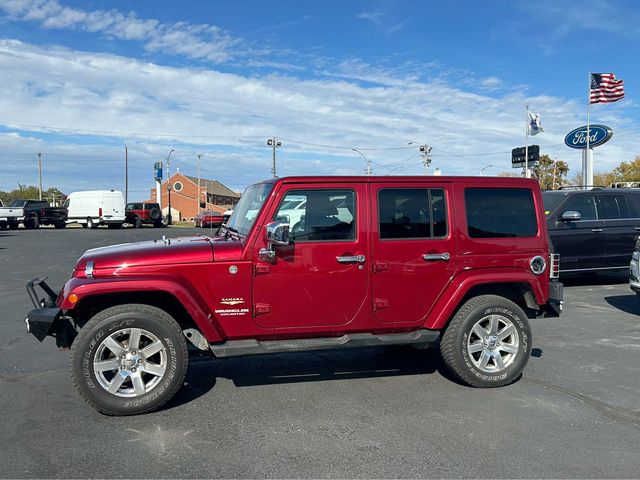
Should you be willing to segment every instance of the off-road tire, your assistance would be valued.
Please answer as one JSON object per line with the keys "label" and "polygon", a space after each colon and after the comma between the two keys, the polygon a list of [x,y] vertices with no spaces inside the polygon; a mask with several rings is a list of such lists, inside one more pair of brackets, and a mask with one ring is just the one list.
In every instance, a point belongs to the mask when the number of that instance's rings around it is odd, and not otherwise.
{"label": "off-road tire", "polygon": [[34,215],[29,217],[24,220],[24,225],[26,229],[35,229],[39,228],[40,224],[40,221],[38,215]]}
{"label": "off-road tire", "polygon": [[[83,398],[102,414],[123,416],[140,414],[150,412],[159,408],[172,398],[183,384],[188,364],[188,352],[186,342],[181,329],[175,320],[163,310],[149,305],[137,304],[126,304],[108,308],[95,315],[80,331],[72,346],[70,364],[74,384]],[[103,343],[111,335],[133,328],[152,333],[163,345],[162,353],[166,356],[166,368],[155,386],[145,393],[131,397],[124,397],[109,393],[101,384],[94,370],[93,362]],[[139,345],[141,353],[145,350]]]}
{"label": "off-road tire", "polygon": [[[485,388],[503,386],[514,382],[520,377],[531,355],[531,329],[526,315],[522,309],[513,302],[503,297],[495,295],[481,295],[469,299],[459,310],[446,328],[441,340],[441,353],[445,363],[452,373],[469,386]],[[518,336],[518,348],[511,363],[502,370],[495,373],[483,371],[474,362],[467,346],[474,326],[481,320],[492,315],[496,315],[505,319],[513,324]]]}
{"label": "off-road tire", "polygon": [[154,221],[160,219],[161,215],[160,209],[156,207],[154,207],[150,209],[149,214],[149,218]]}

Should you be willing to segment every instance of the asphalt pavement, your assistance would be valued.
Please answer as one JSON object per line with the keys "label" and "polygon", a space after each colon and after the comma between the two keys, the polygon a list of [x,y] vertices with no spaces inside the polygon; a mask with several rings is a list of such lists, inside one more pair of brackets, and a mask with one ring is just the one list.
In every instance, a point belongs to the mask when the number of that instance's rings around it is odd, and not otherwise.
{"label": "asphalt pavement", "polygon": [[0,231],[0,478],[54,477],[81,478],[324,477],[328,478],[449,477],[528,478],[638,478],[640,467],[640,299],[628,289],[625,272],[614,275],[565,279],[566,310],[560,318],[532,320],[534,352],[520,382],[498,389],[474,389],[461,385],[449,376],[437,351],[401,347],[262,356],[229,359],[197,358],[191,362],[184,388],[159,412],[133,417],[102,417],[79,397],[71,383],[68,352],[58,352],[51,337],[41,344],[25,332],[24,315],[32,308],[23,285],[36,276],[49,276],[49,284],[58,288],[66,281],[77,258],[89,247],[203,233],[200,229],[49,229]]}

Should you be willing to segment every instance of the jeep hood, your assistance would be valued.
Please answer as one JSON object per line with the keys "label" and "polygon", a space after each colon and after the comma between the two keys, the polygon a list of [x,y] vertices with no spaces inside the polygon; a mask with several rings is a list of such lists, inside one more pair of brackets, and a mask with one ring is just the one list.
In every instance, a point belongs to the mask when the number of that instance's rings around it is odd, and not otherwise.
{"label": "jeep hood", "polygon": [[84,272],[88,261],[92,261],[94,270],[160,265],[183,264],[209,262],[213,261],[213,245],[207,237],[184,237],[123,244],[96,248],[88,250],[81,256],[76,265],[75,272]]}

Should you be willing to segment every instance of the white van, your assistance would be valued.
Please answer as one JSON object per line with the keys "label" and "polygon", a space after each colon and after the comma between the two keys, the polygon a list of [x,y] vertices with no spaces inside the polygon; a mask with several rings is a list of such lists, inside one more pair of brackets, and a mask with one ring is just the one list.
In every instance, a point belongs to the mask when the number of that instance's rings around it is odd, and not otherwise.
{"label": "white van", "polygon": [[108,225],[109,228],[120,228],[124,222],[125,218],[125,202],[121,191],[107,190],[98,190],[94,191],[83,191],[70,193],[64,204],[68,211],[67,223],[79,223],[85,228],[95,228],[100,225]]}

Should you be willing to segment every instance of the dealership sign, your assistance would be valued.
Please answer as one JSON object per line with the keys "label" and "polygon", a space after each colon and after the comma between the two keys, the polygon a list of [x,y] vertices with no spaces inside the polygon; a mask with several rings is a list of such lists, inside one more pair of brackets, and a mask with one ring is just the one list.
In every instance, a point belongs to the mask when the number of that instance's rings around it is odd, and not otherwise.
{"label": "dealership sign", "polygon": [[[591,148],[602,145],[611,139],[613,133],[612,129],[604,125],[595,124],[589,126],[589,148]],[[569,147],[577,149],[587,149],[587,125],[575,129],[568,133],[565,138],[565,144]]]}

